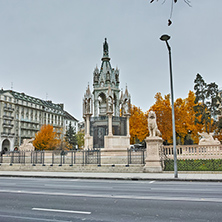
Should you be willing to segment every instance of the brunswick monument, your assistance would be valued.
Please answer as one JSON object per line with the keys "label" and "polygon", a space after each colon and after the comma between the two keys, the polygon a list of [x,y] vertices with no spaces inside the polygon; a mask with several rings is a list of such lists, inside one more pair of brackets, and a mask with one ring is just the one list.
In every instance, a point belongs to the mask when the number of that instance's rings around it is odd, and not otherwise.
{"label": "brunswick monument", "polygon": [[101,64],[100,69],[96,66],[93,73],[93,90],[91,94],[89,84],[83,98],[83,117],[85,121],[85,149],[99,148],[102,151],[108,151],[114,153],[118,151],[126,151],[130,145],[129,122],[131,102],[131,98],[127,88],[127,86],[124,93],[119,88],[120,81],[119,80],[119,68],[114,69],[111,65],[109,55],[109,48],[106,38],[103,47],[103,55]]}

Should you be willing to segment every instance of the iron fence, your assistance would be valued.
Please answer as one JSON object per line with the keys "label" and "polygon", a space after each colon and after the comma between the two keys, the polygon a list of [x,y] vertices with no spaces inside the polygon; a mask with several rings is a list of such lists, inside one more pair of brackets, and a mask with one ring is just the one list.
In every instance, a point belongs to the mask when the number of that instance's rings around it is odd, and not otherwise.
{"label": "iron fence", "polygon": [[5,164],[9,163],[10,165],[15,164],[32,164],[34,167],[36,164],[40,164],[44,165],[47,164],[53,166],[53,165],[57,165],[61,166],[65,164],[68,165],[72,166],[76,164],[86,165],[90,164],[94,164],[101,165],[101,154],[100,149],[91,149],[93,150],[87,149],[89,150],[85,150],[77,151],[76,150],[70,151],[58,150],[50,152],[38,151],[29,152],[19,151],[15,151],[7,153],[7,155],[1,155],[0,158],[0,164],[4,163]]}
{"label": "iron fence", "polygon": [[128,165],[131,164],[145,164],[145,159],[146,149],[127,149],[127,155]]}
{"label": "iron fence", "polygon": [[94,164],[101,165],[101,153],[100,149],[95,149],[89,150],[90,149],[84,151],[85,153],[85,158],[84,160],[85,164]]}
{"label": "iron fence", "polygon": [[16,163],[19,164],[17,163],[24,164],[25,164],[25,152],[21,151],[18,151],[14,152],[10,152],[10,158],[11,156],[10,164]]}
{"label": "iron fence", "polygon": [[33,165],[38,164],[43,164],[44,166],[44,151],[34,151],[36,152],[31,152],[31,162]]}

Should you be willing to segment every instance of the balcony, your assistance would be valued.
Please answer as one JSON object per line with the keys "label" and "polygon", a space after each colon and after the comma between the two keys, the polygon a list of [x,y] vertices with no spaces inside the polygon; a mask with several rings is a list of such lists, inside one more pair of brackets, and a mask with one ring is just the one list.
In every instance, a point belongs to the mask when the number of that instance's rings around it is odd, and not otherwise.
{"label": "balcony", "polygon": [[15,134],[14,133],[10,133],[2,132],[1,135],[3,137],[14,137]]}
{"label": "balcony", "polygon": [[9,120],[13,120],[15,118],[13,116],[3,115],[3,119]]}
{"label": "balcony", "polygon": [[9,111],[13,112],[14,110],[14,108],[10,107],[4,107],[3,111],[4,110],[5,111]]}
{"label": "balcony", "polygon": [[21,118],[20,121],[23,122],[35,124],[39,124],[40,122],[41,121],[27,119]]}
{"label": "balcony", "polygon": [[3,123],[3,127],[9,128],[13,128],[14,125],[13,124]]}
{"label": "balcony", "polygon": [[39,131],[39,127],[25,126],[21,126],[21,129],[26,130]]}
{"label": "balcony", "polygon": [[3,137],[7,137],[8,135],[8,133],[2,132],[1,135]]}

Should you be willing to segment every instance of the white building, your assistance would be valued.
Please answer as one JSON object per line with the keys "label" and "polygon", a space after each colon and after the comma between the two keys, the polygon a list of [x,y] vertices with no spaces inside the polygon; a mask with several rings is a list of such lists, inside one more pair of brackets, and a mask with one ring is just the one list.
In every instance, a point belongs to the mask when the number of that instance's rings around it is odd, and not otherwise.
{"label": "white building", "polygon": [[5,90],[1,89],[0,92],[0,151],[4,149],[6,151],[13,151],[15,147],[19,147],[22,143],[23,139],[29,139],[35,137],[35,133],[39,131],[42,125],[49,124],[53,126],[55,131],[61,131],[61,137],[63,137],[65,130],[66,117],[63,104],[55,104],[50,101],[46,101],[21,93],[10,90]]}
{"label": "white building", "polygon": [[65,127],[64,128],[66,132],[69,128],[70,123],[71,125],[74,129],[77,134],[78,130],[78,120],[69,113],[66,111],[64,111],[65,116],[65,120],[64,123]]}

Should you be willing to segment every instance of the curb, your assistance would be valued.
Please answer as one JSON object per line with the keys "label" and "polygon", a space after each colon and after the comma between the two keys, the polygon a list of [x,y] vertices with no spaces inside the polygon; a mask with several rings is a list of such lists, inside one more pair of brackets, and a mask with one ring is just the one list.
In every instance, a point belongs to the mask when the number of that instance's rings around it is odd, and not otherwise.
{"label": "curb", "polygon": [[132,177],[100,177],[92,176],[94,177],[84,176],[53,176],[35,175],[12,175],[6,174],[8,175],[0,175],[0,177],[12,177],[31,178],[40,178],[59,179],[73,179],[92,180],[120,180],[125,181],[123,180],[136,181],[170,181],[187,182],[222,182],[222,179],[197,179],[179,178],[150,178]]}

